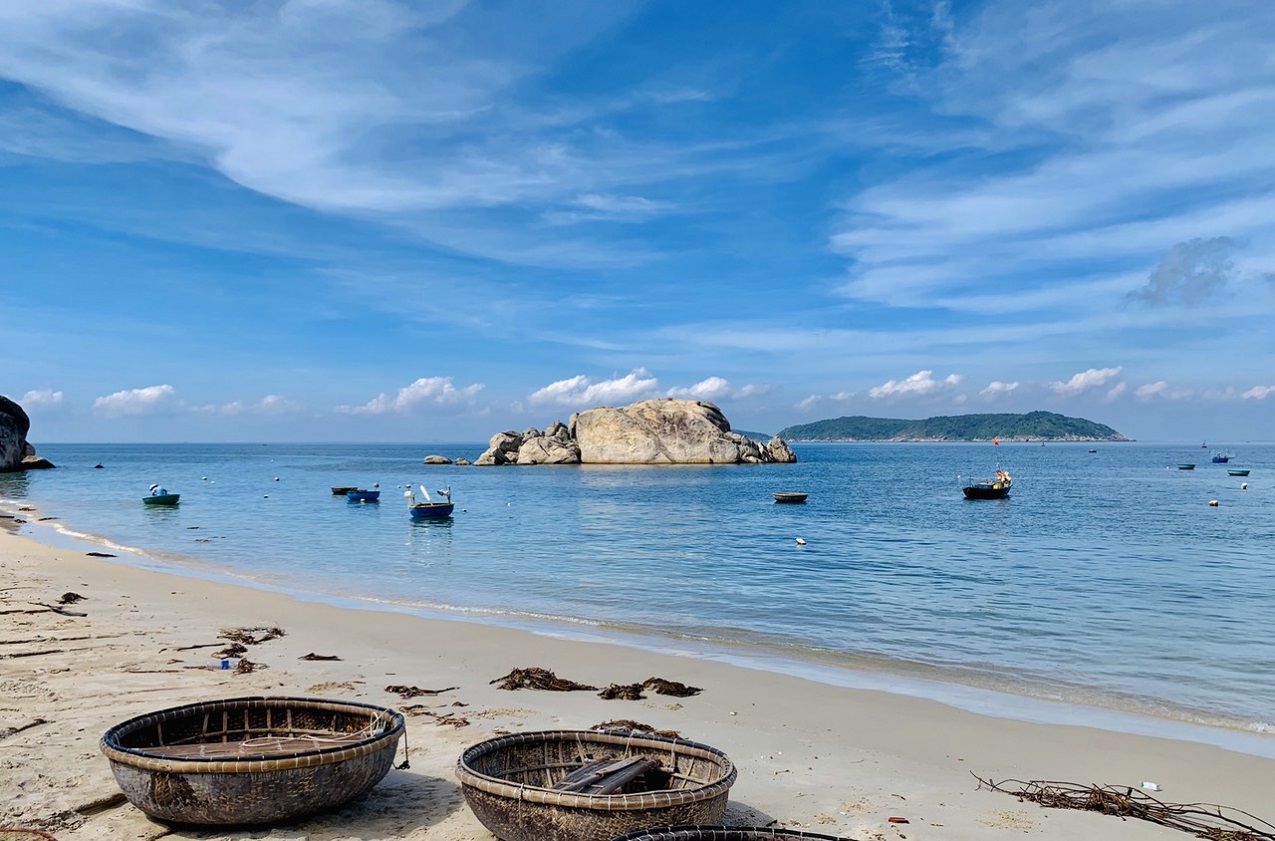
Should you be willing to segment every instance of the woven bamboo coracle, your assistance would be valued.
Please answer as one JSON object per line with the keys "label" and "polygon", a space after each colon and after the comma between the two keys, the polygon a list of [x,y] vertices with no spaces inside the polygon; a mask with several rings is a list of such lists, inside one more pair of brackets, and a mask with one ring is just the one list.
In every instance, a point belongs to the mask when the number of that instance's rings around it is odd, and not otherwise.
{"label": "woven bamboo coracle", "polygon": [[[726,755],[713,747],[682,740],[643,734],[584,731],[545,731],[509,735],[481,742],[462,752],[456,771],[469,806],[483,824],[502,841],[605,841],[642,827],[674,823],[714,823],[724,816],[730,788],[738,773]],[[589,794],[556,790],[552,787],[588,762],[604,757],[642,757],[658,761],[659,788],[609,794]]]}
{"label": "woven bamboo coracle", "polygon": [[100,745],[125,796],[138,808],[157,819],[178,823],[232,825],[266,824],[297,818],[345,803],[365,794],[388,773],[405,727],[403,716],[392,709],[362,703],[286,697],[246,697],[185,705],[130,719],[107,730]]}
{"label": "woven bamboo coracle", "polygon": [[799,839],[817,839],[821,841],[849,841],[843,838],[782,828],[703,825],[680,825],[676,826],[663,826],[635,831],[617,838],[612,841],[795,841]]}

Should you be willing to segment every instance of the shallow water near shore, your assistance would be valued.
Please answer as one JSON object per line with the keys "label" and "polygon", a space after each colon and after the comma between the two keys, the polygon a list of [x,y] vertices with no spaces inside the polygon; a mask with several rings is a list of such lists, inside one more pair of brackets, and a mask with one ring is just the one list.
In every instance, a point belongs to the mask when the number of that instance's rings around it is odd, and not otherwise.
{"label": "shallow water near shore", "polygon": [[[39,448],[59,469],[0,476],[0,499],[9,510],[28,502],[68,532],[141,550],[164,562],[238,579],[331,601],[350,600],[596,637],[642,635],[668,649],[704,653],[720,643],[759,667],[799,673],[825,665],[910,680],[912,687],[957,685],[1256,734],[1275,732],[1275,614],[1268,609],[1275,571],[1270,549],[1275,530],[1275,445],[1235,445],[1231,465],[1215,464],[1195,445],[1090,444],[914,445],[796,445],[797,465],[649,468],[597,467],[481,468],[421,465],[428,452],[473,458],[483,447],[476,445],[270,445],[44,445]],[[411,522],[401,490],[408,483],[453,488],[457,514],[442,522]],[[998,465],[1016,476],[1012,497],[999,501],[965,501],[958,477],[986,478]],[[330,486],[375,483],[384,491],[378,504],[356,504],[330,494]],[[183,497],[176,509],[145,508],[140,499],[156,481]],[[774,491],[806,491],[805,505],[773,505]],[[1251,468],[1249,478],[1230,477],[1226,467]]]}

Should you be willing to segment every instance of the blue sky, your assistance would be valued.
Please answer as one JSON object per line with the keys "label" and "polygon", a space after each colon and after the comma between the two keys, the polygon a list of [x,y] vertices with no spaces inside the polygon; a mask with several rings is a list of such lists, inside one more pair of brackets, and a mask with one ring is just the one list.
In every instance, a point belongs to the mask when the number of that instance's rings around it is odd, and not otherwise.
{"label": "blue sky", "polygon": [[1271,440],[1275,403],[1275,3],[1054,0],[800,2],[414,3],[386,0],[6,0],[0,7],[0,390],[26,406],[39,441],[284,440],[483,441],[498,429],[543,426],[583,408],[664,395],[713,400],[738,428],[762,431],[843,414],[897,417],[1043,409],[1092,418],[1140,439]]}

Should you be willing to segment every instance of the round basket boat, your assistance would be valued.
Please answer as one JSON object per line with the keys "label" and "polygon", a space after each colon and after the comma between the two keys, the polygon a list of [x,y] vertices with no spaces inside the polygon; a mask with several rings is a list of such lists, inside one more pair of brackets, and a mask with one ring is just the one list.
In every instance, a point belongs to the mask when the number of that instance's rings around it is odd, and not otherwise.
{"label": "round basket boat", "polygon": [[[605,841],[639,828],[674,823],[714,823],[724,816],[730,788],[737,776],[736,768],[723,752],[703,744],[652,735],[591,731],[540,731],[504,736],[479,743],[462,752],[456,771],[469,806],[482,823],[502,841]],[[638,789],[602,794],[560,790],[567,777],[587,764],[606,758],[630,759],[635,757],[654,761],[654,768]]]}
{"label": "round basket boat", "polygon": [[392,709],[354,702],[282,697],[246,697],[184,705],[130,719],[107,730],[100,745],[127,800],[154,818],[177,823],[229,825],[264,824],[293,819],[346,803],[366,793],[388,773],[405,727],[403,716]]}
{"label": "round basket boat", "polygon": [[782,828],[703,825],[680,825],[676,826],[664,826],[638,830],[617,838],[612,841],[795,841],[799,839],[817,839],[821,841],[849,841],[843,838]]}

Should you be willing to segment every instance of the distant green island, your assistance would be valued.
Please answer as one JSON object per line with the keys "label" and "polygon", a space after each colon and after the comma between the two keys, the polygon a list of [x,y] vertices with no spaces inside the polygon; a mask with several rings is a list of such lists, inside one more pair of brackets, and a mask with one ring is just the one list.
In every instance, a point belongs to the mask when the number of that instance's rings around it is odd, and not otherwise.
{"label": "distant green island", "polygon": [[874,418],[862,416],[844,417],[791,426],[780,431],[778,436],[788,441],[941,442],[988,441],[998,437],[1001,441],[1045,441],[1106,442],[1131,440],[1108,426],[1085,419],[1070,417],[1050,412],[1037,411],[1024,414],[975,414],[933,417],[921,420]]}

